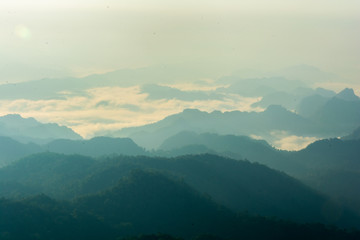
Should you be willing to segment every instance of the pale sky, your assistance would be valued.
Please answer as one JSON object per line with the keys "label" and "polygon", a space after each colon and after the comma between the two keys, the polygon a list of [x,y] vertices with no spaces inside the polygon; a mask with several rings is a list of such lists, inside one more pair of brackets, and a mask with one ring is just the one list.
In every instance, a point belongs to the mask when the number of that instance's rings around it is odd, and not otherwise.
{"label": "pale sky", "polygon": [[360,0],[247,0],[243,1],[227,0],[200,1],[138,0],[127,1],[111,0],[31,0],[0,0],[0,82],[13,82],[47,77],[82,76],[98,72],[105,72],[120,69],[169,64],[173,65],[198,67],[216,77],[244,68],[250,68],[263,70],[276,69],[293,65],[306,64],[337,74],[344,81],[355,81],[359,78],[360,65]]}

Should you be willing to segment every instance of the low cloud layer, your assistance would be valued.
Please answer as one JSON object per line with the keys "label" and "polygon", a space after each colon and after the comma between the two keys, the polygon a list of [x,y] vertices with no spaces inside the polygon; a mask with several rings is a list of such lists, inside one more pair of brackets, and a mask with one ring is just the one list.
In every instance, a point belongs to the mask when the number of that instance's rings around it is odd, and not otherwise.
{"label": "low cloud layer", "polygon": [[83,136],[87,138],[108,130],[116,130],[124,127],[137,126],[154,122],[160,120],[169,115],[177,113],[187,108],[194,108],[210,112],[214,110],[227,111],[239,110],[244,111],[252,111],[251,105],[259,99],[255,98],[247,98],[234,94],[230,94],[223,98],[219,99],[202,99],[191,101],[176,99],[149,99],[148,94],[143,92],[139,86],[127,87],[129,88],[115,87],[111,87],[95,88],[87,90],[85,95],[80,96],[64,95],[64,99],[36,100],[28,100],[24,99],[12,100],[4,100],[0,101],[0,110],[2,115],[10,113],[19,113],[25,117],[33,117],[43,122],[55,122],[70,127]]}
{"label": "low cloud layer", "polygon": [[285,150],[294,151],[302,149],[306,147],[311,143],[316,142],[314,141],[319,140],[319,138],[313,137],[308,137],[292,135],[289,134],[285,131],[273,131],[271,134],[275,140],[271,142],[273,146],[279,149]]}

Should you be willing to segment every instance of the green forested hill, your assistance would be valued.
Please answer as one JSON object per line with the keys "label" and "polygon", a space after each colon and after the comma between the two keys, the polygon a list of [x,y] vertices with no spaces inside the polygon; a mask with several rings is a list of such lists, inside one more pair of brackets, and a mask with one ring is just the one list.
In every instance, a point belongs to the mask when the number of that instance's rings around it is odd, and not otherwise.
{"label": "green forested hill", "polygon": [[255,140],[245,136],[221,135],[207,133],[201,134],[197,134],[193,132],[182,132],[166,140],[158,153],[167,156],[176,156],[180,154],[192,153],[213,152],[220,155],[227,156],[237,159],[247,159],[252,162],[258,162],[266,165],[270,167],[284,172],[304,182],[313,188],[328,195],[338,202],[346,206],[349,206],[360,213],[360,193],[357,188],[360,184],[360,140],[343,140],[335,138],[319,140],[311,144],[304,149],[297,151],[280,151],[259,140]]}
{"label": "green forested hill", "polygon": [[[116,240],[124,238],[129,239],[172,239],[176,238],[195,239],[278,239],[340,239],[358,239],[360,233],[355,231],[349,232],[320,224],[296,224],[292,222],[251,215],[244,213],[236,214],[214,202],[190,187],[185,183],[174,178],[155,171],[143,171],[137,170],[119,181],[114,187],[100,193],[76,199],[71,202],[59,202],[44,195],[40,195],[22,200],[0,200],[0,233],[1,239],[12,240],[35,239],[39,240],[52,239],[93,239]],[[128,237],[142,234],[140,237]]]}
{"label": "green forested hill", "polygon": [[[352,216],[348,211],[340,208],[335,204],[330,205],[331,209],[326,208],[331,202],[328,198],[317,193],[307,186],[283,173],[273,170],[263,165],[238,160],[234,160],[209,154],[201,155],[191,155],[172,158],[148,157],[131,157],[127,156],[109,157],[97,160],[79,155],[67,155],[48,153],[43,153],[30,156],[0,170],[0,181],[3,185],[12,184],[17,187],[11,191],[4,189],[0,189],[1,196],[8,197],[15,197],[43,193],[59,199],[70,199],[85,195],[95,194],[115,186],[122,177],[128,176],[131,171],[137,169],[147,170],[152,169],[176,176],[196,190],[211,197],[214,201],[225,206],[234,211],[247,211],[254,214],[279,217],[304,222],[323,222],[351,226],[355,224],[356,217]],[[334,209],[340,209],[342,214],[333,218],[329,218],[327,212]]]}

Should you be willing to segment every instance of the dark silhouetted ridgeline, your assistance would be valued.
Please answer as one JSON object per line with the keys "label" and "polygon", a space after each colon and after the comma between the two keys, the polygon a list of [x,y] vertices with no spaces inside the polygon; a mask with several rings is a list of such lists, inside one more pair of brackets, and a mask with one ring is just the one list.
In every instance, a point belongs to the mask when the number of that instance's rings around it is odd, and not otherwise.
{"label": "dark silhouetted ridgeline", "polygon": [[[208,195],[216,202],[234,211],[247,211],[252,214],[258,214],[266,216],[274,216],[301,222],[319,222],[335,224],[342,226],[355,226],[358,217],[335,203],[328,198],[316,192],[299,181],[283,173],[271,169],[263,165],[206,154],[202,155],[190,155],[173,158],[149,157],[143,156],[133,157],[127,156],[107,157],[95,160],[89,157],[78,155],[68,155],[49,153],[43,153],[30,156],[4,168],[0,169],[0,183],[5,186],[9,184],[14,185],[14,189],[5,188],[0,190],[0,196],[15,198],[43,193],[57,199],[73,199],[81,196],[96,194],[114,186],[124,177],[128,176],[132,170],[140,169],[144,170],[153,169],[181,179],[195,190]],[[329,218],[327,211],[332,209],[339,209],[342,214]],[[325,207],[331,205],[331,209]]]}
{"label": "dark silhouetted ridgeline", "polygon": [[360,233],[355,231],[350,232],[320,224],[299,224],[288,221],[280,220],[241,213],[237,214],[219,205],[193,189],[185,183],[155,171],[146,171],[138,170],[132,172],[129,176],[120,180],[113,188],[94,195],[82,197],[70,202],[59,202],[44,195],[40,195],[22,200],[0,200],[0,229],[1,239],[9,239],[13,240],[24,239],[112,239],[189,239],[344,239],[358,239]]}

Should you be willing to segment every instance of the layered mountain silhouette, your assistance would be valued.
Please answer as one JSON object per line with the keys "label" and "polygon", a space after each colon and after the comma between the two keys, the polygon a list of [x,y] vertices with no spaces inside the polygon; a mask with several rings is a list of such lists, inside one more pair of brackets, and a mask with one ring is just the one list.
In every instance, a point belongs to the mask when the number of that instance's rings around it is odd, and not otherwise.
{"label": "layered mountain silhouette", "polygon": [[360,182],[360,163],[358,157],[360,154],[360,140],[351,140],[345,141],[338,139],[328,139],[315,142],[299,152],[294,152],[289,156],[291,160],[300,164],[307,170],[303,172],[296,170],[292,172],[288,171],[289,174],[301,179],[308,184],[321,191],[331,196],[338,201],[354,208],[360,213],[360,195],[358,189]]}
{"label": "layered mountain silhouette", "polygon": [[6,99],[10,100],[21,99],[37,100],[44,99],[66,99],[67,96],[83,96],[87,94],[86,90],[95,88],[110,87],[121,87],[140,86],[150,84],[170,84],[176,82],[181,82],[185,79],[190,79],[194,78],[194,72],[189,72],[174,66],[166,65],[168,66],[162,66],[148,67],[133,69],[122,69],[110,72],[99,74],[95,74],[79,78],[70,77],[58,78],[47,78],[36,80],[23,82],[4,84],[0,84],[0,99]]}
{"label": "layered mountain silhouette", "polygon": [[269,94],[264,95],[260,101],[251,105],[254,107],[259,107],[266,108],[271,105],[280,105],[286,108],[286,109],[295,110],[299,111],[301,109],[301,105],[305,104],[303,100],[313,96],[318,96],[323,98],[328,99],[335,96],[336,94],[335,92],[322,88],[311,89],[311,88],[300,87],[295,89],[290,92],[280,91],[273,92]]}
{"label": "layered mountain silhouette", "polygon": [[[110,110],[120,106],[139,113],[144,110],[141,103],[116,104],[98,97],[97,88],[130,87],[141,99],[152,103],[172,101],[188,106],[194,101],[208,102],[212,100],[226,104],[234,100],[230,107],[218,105],[223,109],[236,109],[235,103],[242,97],[250,101],[260,100],[252,105],[257,111],[204,112],[197,109],[186,109],[154,123],[111,132],[105,137],[97,137],[86,140],[69,128],[53,123],[42,124],[33,118],[24,118],[17,114],[11,114],[0,117],[0,239],[94,239],[119,240],[192,239],[196,240],[225,239],[360,239],[359,232],[348,230],[353,227],[360,228],[360,128],[360,99],[350,87],[337,93],[323,88],[311,89],[312,79],[318,78],[317,82],[327,81],[335,77],[308,66],[300,66],[285,70],[281,77],[244,78],[234,75],[211,81],[189,82],[211,90],[182,90],[171,83],[181,82],[193,73],[165,66],[137,69],[128,69],[78,78],[46,79],[21,83],[0,85],[0,99],[7,101],[22,99],[26,101],[68,99],[79,95],[95,101],[88,107]],[[279,150],[274,147],[280,140],[296,141],[323,138],[298,151]],[[94,96],[89,89],[97,89]],[[336,227],[347,227],[346,231]]]}
{"label": "layered mountain silhouette", "polygon": [[320,122],[325,129],[331,131],[331,129],[337,129],[341,137],[345,133],[349,133],[359,125],[360,119],[360,100],[352,101],[344,100],[336,97],[331,99],[322,106],[312,117],[315,121]]}
{"label": "layered mountain silhouette", "polygon": [[347,135],[341,138],[344,140],[356,140],[360,139],[360,127],[359,127],[354,130],[354,131]]}
{"label": "layered mountain silhouette", "polygon": [[225,156],[240,160],[246,159],[252,162],[256,162],[264,164],[270,167],[282,170],[287,170],[287,167],[294,168],[296,164],[291,165],[281,150],[276,149],[263,140],[257,140],[246,136],[224,135],[220,135],[212,133],[204,133],[198,134],[194,132],[185,131],[177,134],[167,139],[163,142],[155,153],[156,154],[167,156],[178,156],[188,154],[215,153],[218,155]]}
{"label": "layered mountain silhouette", "polygon": [[67,127],[59,125],[55,123],[48,123],[44,124],[39,122],[33,118],[23,118],[17,114],[8,114],[10,115],[0,116],[0,136],[7,136],[24,143],[30,142],[39,143],[44,143],[49,142],[52,140],[61,138],[68,139],[82,139],[82,137],[71,129]]}
{"label": "layered mountain silhouette", "polygon": [[[256,140],[246,137],[228,135],[226,136],[220,136],[216,134],[198,134],[191,132],[182,132],[164,141],[160,148],[165,152],[158,152],[166,156],[176,156],[179,154],[186,154],[186,149],[192,149],[187,153],[198,153],[215,151],[217,155],[229,156],[236,159],[240,159],[245,158],[252,162],[258,162],[278,170],[283,171],[290,175],[299,179],[321,192],[323,192],[345,205],[350,206],[360,213],[360,197],[357,187],[360,183],[360,164],[358,160],[360,153],[360,140],[352,140],[328,139],[316,141],[303,150],[289,152],[275,149],[263,141]],[[194,151],[198,148],[198,152]]]}
{"label": "layered mountain silhouette", "polygon": [[323,96],[318,95],[314,95],[304,98],[299,105],[298,110],[299,114],[315,122],[319,123],[319,127],[323,129],[323,131],[333,132],[338,134],[338,136],[342,136],[349,133],[359,125],[360,119],[360,98],[356,96],[353,89],[346,88],[331,98]]}
{"label": "layered mountain silhouette", "polygon": [[[163,156],[171,157],[189,154],[197,154],[210,153],[233,158],[239,160],[246,159],[252,162],[264,164],[274,169],[282,171],[306,183],[321,192],[325,193],[343,204],[352,208],[360,213],[360,198],[356,187],[360,182],[360,167],[358,160],[360,145],[359,140],[346,140],[334,139],[317,141],[302,150],[292,152],[277,150],[263,140],[256,140],[245,136],[225,135],[220,135],[212,133],[198,133],[185,131],[177,134],[165,140],[158,150],[149,152],[138,146],[131,139],[116,139],[104,137],[100,137],[88,140],[56,140],[46,145],[24,144],[7,137],[1,137],[0,158],[2,167],[6,166],[19,159],[36,152],[55,152],[65,154],[80,154],[102,159],[101,156],[131,155]],[[2,183],[5,195],[20,196],[36,192],[42,192],[44,188],[41,184],[50,183],[51,190],[53,182],[40,177],[38,185],[30,185],[26,182],[37,182],[38,171],[45,167],[44,172],[48,170],[47,164],[54,164],[51,161],[47,162],[46,158],[53,159],[52,155],[43,158],[38,156],[34,157],[34,164],[39,159],[44,159],[40,167],[35,164],[33,168],[29,168],[29,173],[24,170],[18,173],[14,172],[9,175],[2,173],[3,176],[13,176],[15,178],[3,179]],[[85,189],[92,189],[97,186],[99,191],[110,183],[101,184],[102,180],[97,181],[92,177],[88,179],[91,185],[85,184],[80,187],[76,185],[67,186],[59,183],[59,188],[66,188],[72,191],[63,196],[75,196],[77,192],[82,194],[93,193]],[[53,168],[55,172],[51,174],[54,178],[58,174],[63,175],[72,173],[67,169],[76,169],[76,167]],[[107,178],[112,179],[110,176],[114,170],[107,169],[106,176],[99,175],[99,179]],[[127,165],[120,171],[123,175],[132,168],[136,165]],[[73,180],[79,184],[83,181],[82,177]],[[94,169],[89,172],[84,175],[91,174]],[[53,156],[62,159],[57,154]],[[55,191],[48,194],[55,194],[58,190]],[[85,170],[89,167],[81,166]],[[34,172],[36,175],[27,175]],[[72,176],[76,177],[77,171]],[[115,177],[112,183],[117,181]],[[20,180],[24,177],[24,182]]]}
{"label": "layered mountain silhouette", "polygon": [[105,155],[112,155],[116,154],[125,155],[144,155],[146,154],[145,150],[134,143],[131,139],[127,138],[118,138],[100,137],[96,137],[88,140],[75,140],[63,139],[55,140],[45,145],[44,144],[44,149],[50,152],[68,154],[78,154],[88,156],[97,157]]}
{"label": "layered mountain silhouette", "polygon": [[49,152],[65,154],[77,154],[86,156],[97,157],[108,155],[148,155],[149,153],[137,145],[129,138],[120,138],[98,137],[86,140],[57,139],[45,144],[25,143],[20,142],[8,137],[0,137],[0,167],[5,166],[19,159],[31,154],[43,152]]}
{"label": "layered mountain silhouette", "polygon": [[129,177],[123,179],[113,188],[99,195],[85,197],[78,199],[75,203],[78,209],[89,212],[98,216],[106,216],[105,221],[110,222],[125,223],[122,230],[130,234],[134,235],[138,232],[145,234],[155,233],[160,232],[173,234],[177,236],[188,237],[195,236],[201,233],[210,233],[218,235],[225,235],[231,231],[231,225],[226,224],[222,221],[228,221],[235,222],[235,215],[226,209],[222,208],[184,183],[153,171],[149,172],[137,170],[131,173]]}
{"label": "layered mountain silhouette", "polygon": [[[0,170],[0,183],[10,183],[15,186],[18,192],[6,190],[0,191],[1,196],[12,197],[43,193],[56,198],[65,199],[70,199],[78,196],[98,193],[116,185],[121,178],[129,175],[132,170],[141,169],[150,169],[160,171],[181,178],[194,189],[209,196],[216,202],[236,211],[247,211],[251,213],[269,216],[275,216],[302,222],[311,221],[318,221],[350,226],[354,224],[353,217],[347,210],[343,210],[343,215],[329,218],[323,207],[331,200],[312,190],[298,181],[284,174],[271,169],[265,166],[244,161],[234,160],[213,155],[199,155],[178,157],[173,159],[148,157],[114,157],[96,161],[90,158],[77,155],[70,156],[48,153],[30,156]],[[340,208],[335,203],[328,210]]]}
{"label": "layered mountain silhouette", "polygon": [[199,133],[209,132],[224,135],[228,134],[239,135],[257,135],[271,142],[274,138],[273,133],[277,131],[291,135],[302,136],[308,136],[324,138],[343,136],[349,133],[358,126],[360,119],[360,100],[354,93],[352,89],[346,89],[337,94],[333,97],[327,97],[332,94],[322,89],[317,90],[322,93],[303,98],[298,108],[299,114],[288,110],[279,105],[270,105],[264,112],[246,112],[236,111],[226,112],[214,111],[210,113],[205,112],[195,109],[186,109],[182,112],[177,114],[171,115],[157,122],[143,126],[126,128],[108,134],[108,135],[118,137],[131,137],[136,143],[149,149],[157,149],[165,139],[182,131],[191,131]]}
{"label": "layered mountain silhouette", "polygon": [[137,127],[125,128],[119,131],[111,133],[111,135],[121,137],[130,137],[138,144],[147,148],[157,148],[165,139],[182,131],[191,131],[199,133],[209,132],[212,133],[224,134],[247,135],[254,134],[269,137],[274,130],[285,131],[297,135],[312,134],[315,130],[314,124],[310,121],[280,106],[272,105],[262,112],[243,112],[239,111],[225,112],[216,111],[209,113],[200,111],[196,109],[186,109],[182,112],[177,114],[171,115],[155,123]]}
{"label": "layered mountain silhouette", "polygon": [[[10,200],[0,199],[0,222],[2,238],[14,240],[23,239],[36,239],[40,240],[51,239],[91,239],[137,239],[141,240],[152,239],[180,240],[182,236],[186,239],[274,239],[315,239],[324,238],[338,240],[356,239],[360,236],[358,231],[351,232],[318,224],[299,224],[284,220],[279,220],[258,216],[253,216],[246,213],[235,213],[211,200],[188,185],[169,175],[155,171],[136,170],[120,180],[115,186],[101,193],[78,198],[71,202],[57,201],[43,194],[19,200]],[[128,238],[132,235],[136,236],[141,234],[141,236]]]}
{"label": "layered mountain silhouette", "polygon": [[26,156],[34,153],[41,152],[43,148],[36,144],[32,143],[26,143],[28,144],[21,143],[9,137],[0,136],[0,167],[4,166],[16,160]]}
{"label": "layered mountain silhouette", "polygon": [[347,101],[359,101],[360,99],[356,94],[355,96],[354,90],[351,88],[346,88],[344,89],[335,96],[335,98],[336,98]]}

